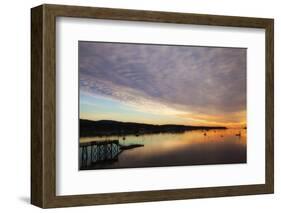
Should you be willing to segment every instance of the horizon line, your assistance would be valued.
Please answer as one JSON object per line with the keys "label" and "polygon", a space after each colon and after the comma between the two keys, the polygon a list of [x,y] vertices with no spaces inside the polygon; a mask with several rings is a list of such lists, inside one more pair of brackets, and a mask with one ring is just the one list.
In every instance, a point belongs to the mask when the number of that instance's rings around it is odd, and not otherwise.
{"label": "horizon line", "polygon": [[[163,124],[155,124],[147,123],[133,122],[127,121],[111,120],[106,119],[98,120],[94,120],[79,118],[79,120],[85,120],[94,122],[103,121],[112,121],[122,123],[131,123],[138,124],[153,125],[161,126],[166,125],[172,125],[181,126],[196,127],[220,127],[228,129],[232,129],[226,126],[214,126],[198,125],[194,125],[178,124],[173,124],[169,123]],[[240,128],[244,128],[246,127],[242,127]]]}

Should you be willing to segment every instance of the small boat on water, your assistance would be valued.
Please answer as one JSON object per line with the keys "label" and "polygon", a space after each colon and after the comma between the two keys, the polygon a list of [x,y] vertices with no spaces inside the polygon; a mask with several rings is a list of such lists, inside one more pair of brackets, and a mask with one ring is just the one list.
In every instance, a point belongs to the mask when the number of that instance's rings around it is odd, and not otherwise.
{"label": "small boat on water", "polygon": [[204,136],[206,136],[207,135],[205,131]]}
{"label": "small boat on water", "polygon": [[238,132],[240,133],[235,134],[235,136],[241,137],[241,132]]}

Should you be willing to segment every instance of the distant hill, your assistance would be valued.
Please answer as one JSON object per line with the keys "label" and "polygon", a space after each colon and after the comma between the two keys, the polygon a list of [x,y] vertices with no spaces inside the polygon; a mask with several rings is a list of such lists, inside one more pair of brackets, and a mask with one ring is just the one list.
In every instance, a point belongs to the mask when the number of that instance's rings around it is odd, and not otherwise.
{"label": "distant hill", "polygon": [[178,125],[172,124],[158,125],[148,124],[129,122],[122,122],[111,120],[103,120],[95,121],[80,119],[80,137],[93,136],[110,136],[117,135],[121,136],[128,135],[137,135],[163,133],[181,133],[186,131],[195,130],[200,130],[221,129],[226,129],[226,127],[214,126],[194,126]]}

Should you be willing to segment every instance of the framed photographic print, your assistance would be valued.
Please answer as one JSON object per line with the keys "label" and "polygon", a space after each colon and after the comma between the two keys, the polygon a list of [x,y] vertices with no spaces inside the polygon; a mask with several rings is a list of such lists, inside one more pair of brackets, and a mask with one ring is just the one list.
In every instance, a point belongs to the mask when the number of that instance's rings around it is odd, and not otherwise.
{"label": "framed photographic print", "polygon": [[102,8],[55,5],[42,5],[31,9],[31,59],[32,105],[31,178],[31,204],[44,208],[184,199],[273,193],[274,189],[274,66],[273,19],[225,16]]}

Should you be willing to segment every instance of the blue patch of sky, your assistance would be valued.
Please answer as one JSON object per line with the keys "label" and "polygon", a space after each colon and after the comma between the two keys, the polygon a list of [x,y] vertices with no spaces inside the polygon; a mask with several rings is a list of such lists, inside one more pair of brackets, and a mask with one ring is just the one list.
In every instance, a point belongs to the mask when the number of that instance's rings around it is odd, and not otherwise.
{"label": "blue patch of sky", "polygon": [[89,95],[82,93],[80,95],[80,117],[83,118],[85,117],[83,115],[87,116],[92,115],[87,119],[96,120],[114,120],[132,122],[137,122],[158,123],[167,123],[167,119],[171,119],[175,116],[157,114],[141,111],[123,102],[106,97],[91,95]]}

